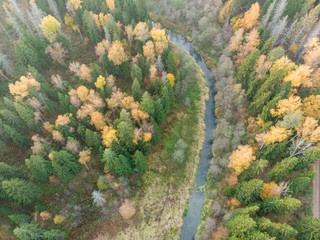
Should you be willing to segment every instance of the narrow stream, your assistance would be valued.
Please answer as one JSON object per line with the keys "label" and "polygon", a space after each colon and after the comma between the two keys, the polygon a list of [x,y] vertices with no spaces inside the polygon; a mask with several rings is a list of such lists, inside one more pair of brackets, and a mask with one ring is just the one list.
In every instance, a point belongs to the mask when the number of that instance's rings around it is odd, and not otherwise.
{"label": "narrow stream", "polygon": [[205,62],[200,55],[195,49],[193,45],[189,42],[182,36],[172,31],[167,30],[168,35],[170,36],[170,40],[175,44],[186,50],[196,61],[199,66],[203,71],[205,73],[206,81],[209,87],[210,97],[206,105],[205,119],[204,119],[206,127],[205,128],[205,139],[201,153],[201,156],[197,173],[196,180],[196,185],[194,189],[193,193],[190,198],[189,210],[187,214],[183,219],[183,225],[181,231],[180,240],[191,240],[195,237],[200,219],[201,208],[204,202],[205,198],[205,194],[203,191],[199,191],[199,187],[204,186],[206,182],[206,178],[209,168],[209,163],[211,159],[212,155],[213,130],[215,129],[215,118],[214,111],[215,106],[214,99],[215,90],[214,83],[215,85],[214,77],[211,72],[208,68]]}

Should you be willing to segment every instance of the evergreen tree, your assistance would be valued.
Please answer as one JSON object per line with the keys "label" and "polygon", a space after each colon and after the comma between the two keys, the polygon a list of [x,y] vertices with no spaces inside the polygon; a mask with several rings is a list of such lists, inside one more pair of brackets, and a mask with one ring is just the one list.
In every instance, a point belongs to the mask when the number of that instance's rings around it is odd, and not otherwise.
{"label": "evergreen tree", "polygon": [[16,204],[29,205],[40,199],[42,194],[38,186],[31,182],[21,179],[16,178],[8,180],[2,182],[2,187],[4,191]]}
{"label": "evergreen tree", "polygon": [[141,103],[140,108],[141,106],[141,110],[146,112],[150,115],[153,116],[155,111],[154,101],[152,99],[150,94],[146,91],[142,96]]}
{"label": "evergreen tree", "polygon": [[170,51],[166,59],[165,66],[168,72],[168,73],[172,73],[172,74],[176,75],[176,68],[177,68],[175,59],[174,54],[172,51]]}
{"label": "evergreen tree", "polygon": [[13,140],[15,144],[22,148],[27,148],[27,149],[31,147],[31,144],[29,139],[19,133],[17,130],[10,126],[5,124],[3,124],[4,131],[8,134],[9,137]]}
{"label": "evergreen tree", "polygon": [[[139,58],[139,66],[142,71],[143,79],[149,76],[150,72],[150,69],[151,63],[150,59],[145,60],[144,56],[142,55],[140,55]],[[142,83],[139,83],[143,86],[144,85],[143,81]]]}
{"label": "evergreen tree", "polygon": [[274,42],[274,37],[272,37],[268,39],[263,46],[261,50],[261,54],[263,54],[267,55],[269,53],[273,46]]}
{"label": "evergreen tree", "polygon": [[72,51],[70,42],[65,36],[60,33],[58,33],[56,37],[56,41],[59,42],[61,42],[63,47],[68,51],[70,57],[72,55]]}
{"label": "evergreen tree", "polygon": [[12,111],[8,109],[4,109],[0,110],[0,115],[4,122],[13,127],[16,129],[23,130],[25,129],[25,125],[24,123],[18,114],[14,111]]}
{"label": "evergreen tree", "polygon": [[315,240],[320,239],[320,223],[318,219],[317,218],[307,217],[307,218],[297,221],[293,226],[298,232],[297,239],[302,240]]}
{"label": "evergreen tree", "polygon": [[35,118],[33,111],[29,106],[25,106],[19,103],[15,102],[14,105],[17,112],[21,118],[26,124],[30,129],[35,130],[37,129],[39,124],[35,121],[34,116]]}
{"label": "evergreen tree", "polygon": [[154,82],[154,94],[159,95],[160,93],[162,84],[161,83],[157,77]]}
{"label": "evergreen tree", "polygon": [[161,95],[161,102],[163,106],[164,112],[166,113],[170,110],[171,106],[171,102],[169,92],[166,85],[162,87],[161,90],[160,97]]}
{"label": "evergreen tree", "polygon": [[299,163],[299,159],[294,157],[292,158],[286,158],[279,162],[273,167],[269,173],[268,180],[273,181],[271,180],[278,182],[282,179],[281,178],[290,173],[294,170]]}
{"label": "evergreen tree", "polygon": [[306,152],[304,156],[298,158],[298,161],[296,165],[294,170],[299,171],[297,170],[304,169],[309,166],[307,165],[313,164],[319,161],[320,157],[320,149],[318,148],[311,148]]}
{"label": "evergreen tree", "polygon": [[282,199],[279,197],[275,196],[264,199],[261,203],[261,211],[264,212],[273,212],[278,215],[280,215],[293,214],[296,210],[300,208],[301,204],[301,202],[297,199],[289,197],[284,197],[286,198]]}
{"label": "evergreen tree", "polygon": [[134,81],[136,79],[139,81],[140,85],[143,85],[143,76],[141,68],[135,64],[134,64],[132,68],[131,75],[132,80]]}
{"label": "evergreen tree", "polygon": [[160,101],[161,100],[157,100],[156,102],[155,100],[154,107],[154,119],[158,124],[162,124],[164,119],[164,110],[162,105]]}
{"label": "evergreen tree", "polygon": [[52,165],[54,170],[57,175],[62,181],[67,182],[71,181],[75,176],[77,174],[81,172],[81,164],[77,161],[76,156],[64,150],[60,150],[62,151],[56,152],[57,151],[52,152],[52,158],[53,160]]}
{"label": "evergreen tree", "polygon": [[101,139],[99,135],[97,134],[99,133],[94,132],[89,129],[86,129],[85,132],[85,138],[86,144],[88,147],[92,147],[98,149],[101,144]]}
{"label": "evergreen tree", "polygon": [[31,222],[31,217],[29,215],[23,214],[13,214],[8,216],[12,222],[13,222],[17,225],[21,225],[26,224]]}
{"label": "evergreen tree", "polygon": [[139,151],[136,151],[133,158],[134,163],[136,167],[137,168],[139,173],[144,173],[146,169],[147,165],[146,157]]}
{"label": "evergreen tree", "polygon": [[13,166],[11,166],[3,162],[0,162],[0,176],[6,179],[17,178],[22,178],[26,175],[25,174],[20,168]]}
{"label": "evergreen tree", "polygon": [[128,147],[132,145],[133,137],[133,129],[132,124],[131,124],[127,122],[123,121],[124,122],[120,122],[117,127],[117,136],[119,140],[123,145]]}
{"label": "evergreen tree", "polygon": [[287,16],[290,18],[294,18],[294,17],[299,10],[301,10],[302,4],[303,6],[304,1],[298,0],[288,0],[288,3],[286,5],[285,12],[284,10],[283,16],[289,15]]}
{"label": "evergreen tree", "polygon": [[253,69],[256,64],[256,63],[260,56],[260,51],[257,49],[251,53],[239,67],[237,72],[236,77],[237,82],[241,83],[243,88],[246,90],[248,90],[248,88],[250,84],[251,83],[247,82]]}
{"label": "evergreen tree", "polygon": [[116,175],[121,176],[125,176],[131,173],[132,171],[132,169],[130,165],[129,160],[128,158],[122,155],[119,155],[119,157],[115,158],[115,167],[114,171]]}
{"label": "evergreen tree", "polygon": [[264,169],[268,166],[268,161],[266,160],[261,159],[253,162],[248,169],[244,170],[238,177],[238,178],[241,182],[244,181],[248,181],[255,177],[256,176],[263,173]]}
{"label": "evergreen tree", "polygon": [[138,78],[135,78],[132,85],[132,96],[134,97],[135,101],[139,101],[142,95],[141,86],[138,80],[136,79]]}
{"label": "evergreen tree", "polygon": [[38,155],[31,155],[30,158],[25,160],[26,165],[31,172],[32,174],[38,182],[44,183],[48,182],[48,179],[51,174],[52,176],[52,169],[51,162]]}
{"label": "evergreen tree", "polygon": [[13,232],[16,237],[21,240],[43,240],[44,238],[44,234],[45,230],[40,227],[40,225],[33,223],[26,223],[28,224],[24,224],[16,228],[15,228]]}
{"label": "evergreen tree", "polygon": [[236,192],[235,196],[241,203],[246,204],[247,204],[254,201],[259,198],[260,193],[264,183],[263,182],[262,180],[258,179],[253,179],[247,182],[242,182],[236,186]]}
{"label": "evergreen tree", "polygon": [[96,25],[91,16],[89,11],[85,10],[82,17],[85,28],[85,30],[91,42],[96,46],[99,41],[100,43],[101,37],[98,30]]}
{"label": "evergreen tree", "polygon": [[66,233],[57,229],[52,229],[49,231],[44,232],[44,239],[49,240],[65,240],[67,235]]}
{"label": "evergreen tree", "polygon": [[280,156],[286,152],[287,148],[287,144],[286,142],[282,142],[280,143],[272,144],[267,146],[256,153],[257,160],[258,159],[265,159],[270,161],[271,163],[277,160],[279,157]]}
{"label": "evergreen tree", "polygon": [[108,55],[108,53],[104,53],[103,56],[102,61],[102,65],[103,67],[109,75],[116,75],[115,72],[115,67],[113,62],[109,60]]}

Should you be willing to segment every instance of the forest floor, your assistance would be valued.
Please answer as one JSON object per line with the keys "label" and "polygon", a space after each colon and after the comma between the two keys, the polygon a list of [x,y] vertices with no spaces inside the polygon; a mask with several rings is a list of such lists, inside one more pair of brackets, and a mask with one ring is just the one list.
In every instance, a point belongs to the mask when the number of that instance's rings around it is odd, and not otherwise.
{"label": "forest floor", "polygon": [[314,180],[313,189],[313,216],[316,218],[320,219],[320,162],[319,162],[314,166],[316,172],[317,170],[317,174]]}

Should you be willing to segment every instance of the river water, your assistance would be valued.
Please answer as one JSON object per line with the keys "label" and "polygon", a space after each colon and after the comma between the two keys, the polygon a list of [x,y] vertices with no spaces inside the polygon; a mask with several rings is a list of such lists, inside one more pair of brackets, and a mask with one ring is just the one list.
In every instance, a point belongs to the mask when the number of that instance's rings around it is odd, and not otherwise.
{"label": "river water", "polygon": [[205,192],[198,189],[206,184],[206,178],[209,168],[209,163],[212,157],[212,153],[213,131],[215,128],[215,118],[214,111],[215,105],[214,101],[215,87],[215,82],[214,77],[211,72],[208,68],[205,62],[200,55],[195,49],[192,43],[189,42],[181,35],[169,30],[166,31],[170,37],[170,41],[187,51],[196,61],[199,66],[203,71],[209,88],[210,95],[209,99],[206,104],[205,120],[205,140],[202,147],[201,156],[197,173],[196,180],[196,184],[194,188],[193,193],[190,198],[189,210],[187,214],[183,219],[183,225],[181,231],[180,240],[191,240],[195,237],[200,220],[201,209],[205,199]]}

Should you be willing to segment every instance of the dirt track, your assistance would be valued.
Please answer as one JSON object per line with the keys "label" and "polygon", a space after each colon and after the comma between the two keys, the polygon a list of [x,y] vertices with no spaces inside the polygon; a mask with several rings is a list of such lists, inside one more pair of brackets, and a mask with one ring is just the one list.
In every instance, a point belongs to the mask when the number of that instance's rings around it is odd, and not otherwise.
{"label": "dirt track", "polygon": [[318,162],[315,166],[315,171],[317,171],[317,174],[314,180],[313,191],[313,216],[319,219],[320,219],[320,162]]}

